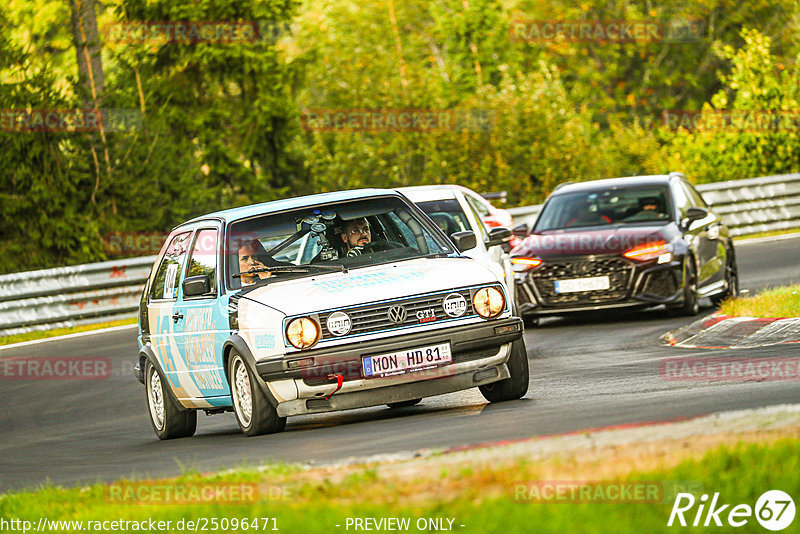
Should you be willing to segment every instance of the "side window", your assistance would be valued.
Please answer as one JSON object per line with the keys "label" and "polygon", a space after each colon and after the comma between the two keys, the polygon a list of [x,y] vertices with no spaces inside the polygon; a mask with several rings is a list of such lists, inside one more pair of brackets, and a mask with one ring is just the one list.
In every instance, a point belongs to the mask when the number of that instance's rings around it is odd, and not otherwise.
{"label": "side window", "polygon": [[479,214],[481,221],[486,216],[490,215],[489,209],[479,201],[470,195],[464,194],[465,198],[472,208]]}
{"label": "side window", "polygon": [[202,275],[208,275],[211,289],[210,295],[216,293],[216,282],[218,245],[218,230],[214,229],[202,229],[196,233],[195,243],[190,257],[186,277]]}
{"label": "side window", "polygon": [[691,207],[692,203],[687,191],[680,182],[672,183],[672,189],[676,205],[678,209],[680,218],[684,217],[689,207]]}
{"label": "side window", "polygon": [[180,273],[189,245],[189,239],[192,232],[185,232],[175,236],[169,244],[152,284],[150,295],[152,299],[161,300],[166,299],[171,300],[177,298],[177,290]]}
{"label": "side window", "polygon": [[685,187],[692,202],[693,206],[697,207],[708,208],[708,206],[700,194],[691,184],[682,181],[682,185]]}
{"label": "side window", "polygon": [[[472,199],[468,196],[465,196],[472,211],[473,215],[478,222],[477,237],[485,242],[488,241],[488,234],[484,223],[483,222],[482,218],[472,202],[468,202]],[[484,209],[486,207],[481,205]]]}

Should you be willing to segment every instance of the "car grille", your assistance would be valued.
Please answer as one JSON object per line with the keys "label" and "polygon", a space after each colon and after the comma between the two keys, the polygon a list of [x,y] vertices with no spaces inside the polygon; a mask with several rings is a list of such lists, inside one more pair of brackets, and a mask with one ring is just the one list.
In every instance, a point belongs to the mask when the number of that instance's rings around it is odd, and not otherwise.
{"label": "car grille", "polygon": [[[322,332],[322,340],[346,338],[363,334],[378,332],[422,324],[429,321],[421,320],[416,314],[425,310],[433,310],[436,319],[428,322],[436,322],[447,319],[454,319],[445,313],[443,306],[443,298],[452,293],[458,293],[466,300],[467,306],[466,312],[459,319],[477,315],[472,305],[470,288],[432,294],[338,310],[330,310],[319,314],[320,324]],[[352,323],[349,334],[337,336],[328,331],[327,320],[330,315],[341,310],[349,315]],[[391,321],[388,314],[391,307],[401,305],[406,310],[406,317],[404,321],[397,323]]]}
{"label": "car grille", "polygon": [[[540,268],[531,274],[531,279],[543,304],[548,305],[573,305],[590,304],[621,300],[627,296],[629,282],[633,268],[629,262],[619,257],[592,258],[586,258],[550,262],[546,260]],[[600,290],[566,293],[556,293],[555,288],[555,281],[564,280],[595,277],[608,276],[610,288],[604,290]]]}

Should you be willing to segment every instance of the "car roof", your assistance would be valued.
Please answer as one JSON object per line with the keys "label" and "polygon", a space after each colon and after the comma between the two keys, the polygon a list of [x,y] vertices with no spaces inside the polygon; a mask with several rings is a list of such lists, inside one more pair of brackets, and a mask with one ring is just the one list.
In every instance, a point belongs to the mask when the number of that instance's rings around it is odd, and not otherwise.
{"label": "car roof", "polygon": [[182,226],[199,221],[211,219],[221,219],[228,222],[244,219],[254,216],[280,212],[287,210],[308,207],[320,204],[362,199],[380,196],[400,196],[396,190],[372,188],[323,193],[283,199],[222,210],[194,218],[178,226]]}
{"label": "car roof", "polygon": [[426,186],[416,186],[397,188],[397,190],[405,195],[414,202],[421,202],[439,200],[452,199],[456,199],[456,192],[464,189],[459,186],[453,185],[430,185]]}
{"label": "car roof", "polygon": [[580,191],[585,191],[604,190],[619,187],[624,187],[646,185],[668,185],[672,178],[678,176],[676,173],[671,175],[655,175],[637,176],[605,179],[563,184],[550,194],[553,196]]}

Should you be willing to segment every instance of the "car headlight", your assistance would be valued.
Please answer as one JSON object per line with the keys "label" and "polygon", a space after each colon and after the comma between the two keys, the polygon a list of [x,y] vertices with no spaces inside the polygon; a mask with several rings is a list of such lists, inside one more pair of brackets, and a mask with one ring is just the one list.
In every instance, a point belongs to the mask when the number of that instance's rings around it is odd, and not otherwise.
{"label": "car headlight", "polygon": [[514,257],[510,259],[512,266],[512,270],[515,272],[525,272],[540,266],[543,262],[541,259],[533,257]]}
{"label": "car headlight", "polygon": [[499,314],[505,307],[505,299],[501,291],[493,287],[479,289],[474,295],[472,300],[474,308],[479,315],[484,318],[490,318]]}
{"label": "car headlight", "polygon": [[292,320],[288,325],[286,331],[287,338],[294,347],[300,349],[308,348],[316,344],[320,336],[320,328],[315,321],[307,317],[300,317]]}
{"label": "car headlight", "polygon": [[658,263],[669,263],[672,259],[672,245],[662,240],[641,244],[625,252],[623,255],[627,258],[639,261],[649,261],[658,258]]}

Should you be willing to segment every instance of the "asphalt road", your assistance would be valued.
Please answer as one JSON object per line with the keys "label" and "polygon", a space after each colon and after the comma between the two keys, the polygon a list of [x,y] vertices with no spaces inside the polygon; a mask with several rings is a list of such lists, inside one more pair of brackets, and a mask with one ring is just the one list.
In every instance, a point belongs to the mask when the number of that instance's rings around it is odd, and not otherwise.
{"label": "asphalt road", "polygon": [[[202,471],[275,461],[327,462],[354,457],[464,445],[561,433],[614,425],[668,420],[724,411],[800,401],[800,381],[764,381],[755,383],[667,381],[662,378],[659,363],[666,358],[702,355],[800,357],[800,346],[782,346],[752,350],[689,350],[660,346],[659,336],[693,320],[667,318],[663,310],[655,309],[631,314],[599,314],[587,317],[547,319],[525,334],[531,366],[531,386],[525,399],[488,406],[476,389],[424,400],[420,405],[406,409],[370,408],[334,414],[290,418],[286,430],[280,434],[253,438],[243,438],[232,414],[200,416],[195,438],[161,442],[154,436],[147,414],[143,387],[130,375],[136,352],[135,329],[49,342],[0,351],[0,358],[63,356],[108,358],[113,369],[111,378],[89,381],[0,380],[0,491],[36,486],[45,482],[68,485],[130,477],[172,476],[190,468]],[[800,237],[778,241],[739,245],[738,252],[742,287],[757,291],[769,286],[800,281]],[[701,314],[714,311],[707,303]]]}

